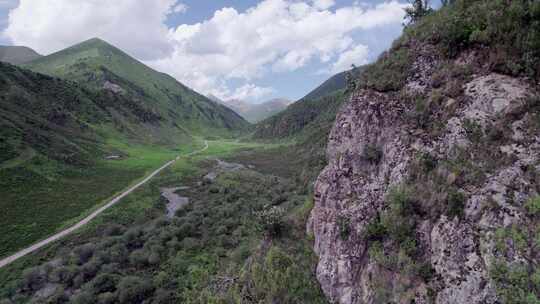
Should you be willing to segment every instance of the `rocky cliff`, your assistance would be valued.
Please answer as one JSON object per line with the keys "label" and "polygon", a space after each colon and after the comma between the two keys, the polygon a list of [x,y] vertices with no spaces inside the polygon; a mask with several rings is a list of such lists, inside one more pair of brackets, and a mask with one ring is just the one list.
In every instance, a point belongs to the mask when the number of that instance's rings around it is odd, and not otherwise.
{"label": "rocky cliff", "polygon": [[517,73],[511,76],[500,74],[489,59],[487,49],[471,48],[462,50],[455,56],[446,56],[431,42],[411,39],[411,35],[377,62],[378,69],[395,70],[396,64],[384,65],[406,47],[408,63],[403,65],[403,83],[398,90],[386,90],[360,85],[339,113],[329,139],[327,154],[329,163],[320,175],[315,186],[315,203],[307,229],[314,238],[314,249],[318,256],[317,277],[326,295],[332,303],[537,303],[540,289],[540,271],[537,266],[540,261],[540,101],[537,81]]}

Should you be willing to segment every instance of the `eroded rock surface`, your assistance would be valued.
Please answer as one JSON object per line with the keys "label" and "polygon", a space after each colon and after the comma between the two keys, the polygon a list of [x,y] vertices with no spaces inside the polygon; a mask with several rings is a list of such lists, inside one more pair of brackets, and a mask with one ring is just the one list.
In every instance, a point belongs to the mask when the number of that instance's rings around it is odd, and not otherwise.
{"label": "eroded rock surface", "polygon": [[[499,231],[513,227],[534,227],[524,208],[526,201],[538,194],[538,183],[535,179],[540,169],[540,135],[529,125],[531,118],[526,103],[533,89],[523,80],[493,73],[482,75],[474,75],[462,85],[463,94],[455,99],[447,98],[437,113],[431,113],[430,120],[442,119],[443,129],[435,135],[430,128],[419,128],[410,114],[414,111],[414,105],[409,104],[397,94],[375,92],[370,90],[357,90],[341,110],[330,135],[327,152],[329,164],[320,175],[315,186],[315,205],[306,229],[314,236],[314,249],[319,257],[317,276],[323,290],[332,303],[352,304],[393,302],[398,303],[501,303],[490,270],[496,258],[510,265],[537,258],[529,249],[527,258],[510,242],[505,253],[497,249],[495,235]],[[411,182],[415,177],[415,159],[426,154],[432,155],[438,166],[434,174],[440,176],[444,187],[455,189],[464,198],[463,215],[451,217],[444,214],[420,215],[415,227],[415,242],[422,252],[415,258],[426,262],[435,273],[426,280],[405,274],[405,269],[387,269],[371,257],[369,251],[370,243],[366,236],[367,227],[389,208],[386,198],[390,189]],[[408,90],[429,95],[432,89],[428,80],[435,69],[424,67],[436,64],[436,58],[421,58],[412,67],[427,73],[414,73],[407,85]],[[466,178],[461,171],[443,164],[456,163],[459,157],[484,160],[473,163],[479,174],[474,178]],[[498,128],[502,129],[501,134],[493,134]],[[390,242],[385,241],[382,246],[389,247]],[[347,233],[344,237],[344,224]]]}

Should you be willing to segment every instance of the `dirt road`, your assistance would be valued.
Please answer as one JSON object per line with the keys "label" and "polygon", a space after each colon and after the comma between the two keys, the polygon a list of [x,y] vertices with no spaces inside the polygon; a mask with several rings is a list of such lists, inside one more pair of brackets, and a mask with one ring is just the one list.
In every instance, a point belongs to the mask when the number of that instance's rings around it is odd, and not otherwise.
{"label": "dirt road", "polygon": [[176,157],[174,160],[168,162],[153,172],[141,181],[116,197],[105,205],[101,207],[74,225],[43,240],[10,256],[0,260],[0,268],[5,266],[24,256],[33,252],[69,234],[85,225],[102,213],[117,203],[122,199],[147,182],[166,168],[182,157],[188,157],[202,152],[208,149],[208,141],[205,141],[205,146],[200,150],[194,151],[185,155]]}

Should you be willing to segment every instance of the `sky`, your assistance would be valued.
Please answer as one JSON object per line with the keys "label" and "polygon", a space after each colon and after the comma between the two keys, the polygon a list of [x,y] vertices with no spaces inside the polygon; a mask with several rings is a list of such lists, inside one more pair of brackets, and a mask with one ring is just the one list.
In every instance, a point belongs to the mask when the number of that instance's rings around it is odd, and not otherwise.
{"label": "sky", "polygon": [[352,64],[362,65],[373,61],[401,34],[406,0],[233,0],[229,1],[207,0],[0,0],[0,45],[27,45],[42,54],[47,55],[88,39],[98,37],[118,47],[139,60],[155,69],[169,74],[202,94],[216,96],[222,99],[241,99],[256,103],[279,97],[298,100],[331,76],[350,68]]}

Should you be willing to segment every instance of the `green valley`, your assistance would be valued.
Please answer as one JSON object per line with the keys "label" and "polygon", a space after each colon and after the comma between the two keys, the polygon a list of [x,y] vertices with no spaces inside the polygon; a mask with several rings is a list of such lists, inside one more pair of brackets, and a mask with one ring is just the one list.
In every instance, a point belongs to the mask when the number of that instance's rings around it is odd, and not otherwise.
{"label": "green valley", "polygon": [[[200,145],[199,136],[229,137],[242,132],[249,124],[232,111],[209,100],[177,82],[169,76],[154,71],[100,40],[91,40],[68,50],[39,59],[26,66],[49,68],[46,72],[55,71],[69,80],[34,72],[12,65],[0,63],[0,193],[4,210],[0,218],[3,227],[7,227],[0,237],[0,256],[4,256],[33,243],[64,227],[146,174],[194,146]],[[60,71],[70,71],[66,75]]]}
{"label": "green valley", "polygon": [[[0,297],[10,296],[15,302],[38,301],[67,301],[66,291],[83,288],[71,301],[75,303],[90,303],[97,297],[121,303],[152,299],[161,303],[180,301],[187,303],[229,302],[246,298],[277,300],[284,304],[307,300],[311,303],[327,303],[318,287],[312,271],[315,260],[307,240],[303,239],[303,230],[311,202],[294,180],[297,168],[289,159],[280,157],[283,147],[221,140],[210,141],[208,150],[188,158],[181,158],[178,162],[77,233],[49,246],[37,254],[25,257],[0,270]],[[177,212],[174,218],[165,218],[165,199],[159,195],[162,187],[190,187],[177,192],[190,198],[190,204]],[[264,213],[270,210],[280,210],[288,216],[274,226],[267,226]],[[220,167],[215,158],[244,165],[239,169],[225,169]],[[98,287],[104,279],[127,286],[117,290]],[[32,298],[32,292],[55,285],[53,292],[41,298]],[[54,272],[47,263],[34,269],[29,267],[51,259],[58,259]],[[20,290],[19,279],[22,275],[26,287]],[[207,178],[212,171],[218,173],[215,179]],[[285,286],[294,286],[294,294]]]}
{"label": "green valley", "polygon": [[[427,0],[326,1],[264,0],[223,3],[208,1],[146,1],[20,0],[0,5],[0,38],[15,44],[27,43],[46,57],[23,47],[0,48],[0,239],[0,304],[313,304],[540,304],[540,0],[443,0],[435,4]],[[278,96],[305,96],[293,103]],[[2,7],[13,6],[4,21]]]}

